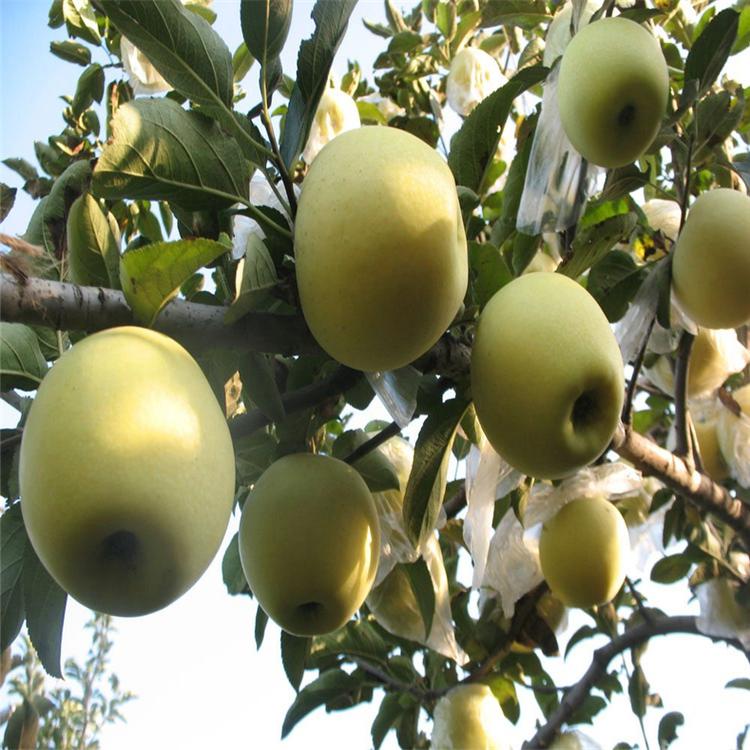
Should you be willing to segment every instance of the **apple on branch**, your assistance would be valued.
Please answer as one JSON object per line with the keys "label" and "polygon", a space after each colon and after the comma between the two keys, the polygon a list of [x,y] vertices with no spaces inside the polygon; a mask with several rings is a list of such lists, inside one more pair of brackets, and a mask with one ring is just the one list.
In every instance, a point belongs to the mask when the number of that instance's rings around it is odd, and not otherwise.
{"label": "apple on branch", "polygon": [[235,471],[234,452],[226,421],[209,384],[196,362],[180,345],[163,334],[137,327],[119,327],[88,336],[63,354],[42,381],[24,429],[19,465],[22,515],[31,543],[48,572],[70,595],[93,610],[116,615],[142,615],[163,608],[187,591],[205,571],[218,549],[226,531],[234,499]]}

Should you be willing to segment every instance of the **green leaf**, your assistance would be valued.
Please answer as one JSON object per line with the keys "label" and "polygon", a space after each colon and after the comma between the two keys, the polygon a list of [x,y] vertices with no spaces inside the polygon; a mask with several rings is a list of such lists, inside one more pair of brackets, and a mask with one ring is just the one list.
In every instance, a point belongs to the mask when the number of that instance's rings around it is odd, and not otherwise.
{"label": "green leaf", "polygon": [[506,26],[519,26],[526,29],[530,29],[550,20],[551,17],[543,0],[487,0],[482,7],[481,27]]}
{"label": "green leaf", "polygon": [[631,164],[620,168],[609,170],[602,193],[598,200],[602,202],[617,200],[643,187],[649,183],[649,174],[648,170],[641,172],[635,164]]}
{"label": "green leaf", "polygon": [[243,385],[253,403],[273,422],[281,422],[285,416],[285,410],[276,380],[273,358],[257,352],[247,352],[243,357],[239,367],[240,375]]}
{"label": "green leaf", "polygon": [[67,40],[62,42],[56,41],[50,42],[50,52],[63,60],[84,66],[88,65],[91,61],[91,52],[89,48],[82,44],[74,41]]}
{"label": "green leaf", "polygon": [[227,547],[222,560],[222,577],[228,593],[232,595],[244,594],[249,592],[249,588],[242,568],[239,550],[239,538],[238,533],[235,533]]}
{"label": "green leaf", "polygon": [[37,556],[32,546],[27,544],[23,562],[23,593],[25,605],[27,629],[32,643],[46,672],[51,676],[61,678],[62,674],[60,660],[62,632],[67,596],[66,592],[53,580]]}
{"label": "green leaf", "polygon": [[244,40],[237,48],[232,58],[232,64],[234,80],[237,83],[241,82],[247,74],[255,61],[253,57],[250,53]]}
{"label": "green leaf", "polygon": [[683,554],[672,554],[661,559],[652,567],[650,575],[652,581],[664,584],[668,584],[673,583],[685,577],[689,571],[692,565],[691,559]]}
{"label": "green leaf", "polygon": [[425,533],[429,533],[434,528],[445,491],[447,470],[453,441],[456,429],[469,403],[463,399],[457,398],[440,405],[426,419],[420,431],[415,448],[414,459],[405,494],[403,508],[403,518],[410,539],[416,546]]}
{"label": "green leaf", "polygon": [[517,231],[513,239],[512,265],[514,276],[520,276],[532,260],[540,246],[541,242],[541,235],[530,235]]}
{"label": "green leaf", "polygon": [[181,241],[154,243],[130,250],[120,258],[120,275],[123,292],[137,320],[144,325],[152,325],[161,309],[179,292],[180,286],[200,268],[210,263],[228,250],[219,242],[202,238]]}
{"label": "green leaf", "polygon": [[21,630],[25,615],[23,592],[23,575],[24,557],[28,539],[23,521],[20,503],[16,503],[0,514],[0,547],[2,551],[0,558],[0,653],[9,647]]}
{"label": "green leaf", "polygon": [[[361,474],[371,492],[380,492],[390,490],[398,490],[400,486],[398,475],[394,467],[384,453],[376,449],[371,451],[356,461],[351,465]],[[373,436],[362,430],[349,430],[341,434],[333,444],[333,456],[342,460]]]}
{"label": "green leaf", "polygon": [[684,724],[684,717],[682,713],[678,712],[669,712],[662,717],[659,723],[658,732],[658,741],[660,750],[666,750],[673,741],[677,739],[677,727]]}
{"label": "green leaf", "polygon": [[504,714],[515,725],[520,717],[520,708],[515,683],[507,677],[502,675],[495,675],[486,681],[493,694],[500,704]]}
{"label": "green leaf", "polygon": [[95,63],[86,68],[79,78],[71,106],[74,116],[78,117],[95,102],[101,102],[104,93],[105,77],[103,67],[97,63]]}
{"label": "green leaf", "polygon": [[[100,45],[101,38],[95,13],[89,0],[62,0],[62,14],[69,36],[81,38],[95,45]],[[52,21],[52,9],[49,16]]]}
{"label": "green leaf", "polygon": [[291,168],[295,163],[307,140],[318,104],[326,85],[333,60],[347,27],[349,18],[358,0],[339,0],[335,3],[324,0],[317,0],[312,11],[312,16],[316,26],[315,31],[311,38],[303,41],[299,49],[297,64],[297,77],[290,100],[280,145],[281,155],[286,165]]}
{"label": "green leaf", "polygon": [[541,66],[522,69],[506,84],[485,98],[466,119],[458,132],[452,137],[448,162],[457,183],[478,192],[486,169],[495,155],[503,127],[509,115],[515,98],[545,78],[549,70]]}
{"label": "green leaf", "polygon": [[308,685],[299,693],[286,715],[283,723],[281,737],[285,738],[299,721],[316,708],[338,697],[349,694],[357,688],[358,682],[356,678],[338,669],[332,669],[325,672],[317,679]]}
{"label": "green leaf", "polygon": [[632,712],[641,719],[644,715],[648,704],[649,690],[649,684],[640,665],[636,663],[630,676],[628,690]]}
{"label": "green leaf", "polygon": [[310,651],[311,642],[311,638],[307,637],[301,637],[294,635],[282,630],[280,642],[281,648],[281,658],[284,670],[291,685],[298,693],[305,669],[306,661]]}
{"label": "green leaf", "polygon": [[269,619],[267,615],[259,604],[257,607],[254,630],[254,634],[256,645],[256,649],[260,648],[262,644],[267,624]]}
{"label": "green leaf", "polygon": [[104,149],[94,171],[93,188],[98,196],[112,199],[123,198],[167,200],[187,210],[196,210],[226,207],[236,202],[248,202],[249,172],[241,150],[236,141],[221,130],[216,123],[196,112],[183,110],[173,99],[157,99],[141,99],[125,104],[118,109],[112,125],[114,139]]}
{"label": "green leaf", "polygon": [[6,158],[1,163],[18,174],[26,181],[37,179],[39,176],[37,171],[30,163],[23,159],[19,158]]}
{"label": "green leaf", "polygon": [[13,208],[17,191],[16,188],[12,188],[3,183],[0,183],[0,223],[4,220]]}
{"label": "green leaf", "polygon": [[402,565],[402,569],[406,572],[413,593],[417,602],[425,629],[425,639],[429,638],[431,631],[435,609],[435,592],[432,578],[424,558],[420,558],[413,563]]}
{"label": "green leaf", "polygon": [[750,6],[746,5],[740,11],[740,15],[736,40],[731,51],[731,55],[735,55],[746,49],[750,44]]}
{"label": "green leaf", "polygon": [[750,678],[735,678],[726,683],[725,688],[736,688],[741,689],[750,690]]}
{"label": "green leaf", "polygon": [[0,321],[0,389],[4,391],[16,388],[23,390],[36,390],[47,370],[47,364],[40,348],[38,338],[31,328],[23,324]]}
{"label": "green leaf", "polygon": [[223,107],[231,110],[233,91],[233,74],[231,53],[221,38],[202,17],[184,8],[178,0],[100,0],[101,5],[113,23],[148,59],[169,84],[182,94],[200,106],[212,110]]}
{"label": "green leaf", "polygon": [[67,241],[70,279],[75,283],[92,286],[100,286],[120,289],[119,264],[120,258],[118,238],[114,235],[112,224],[107,220],[98,203],[89,193],[78,197],[71,207],[67,221]]}
{"label": "green leaf", "polygon": [[502,213],[492,229],[491,241],[500,248],[516,229],[517,217],[523,192],[533,141],[533,137],[527,137],[511,162],[502,196],[503,196]]}
{"label": "green leaf", "polygon": [[730,54],[737,35],[740,17],[738,12],[731,8],[727,8],[716,15],[695,41],[686,59],[684,77],[686,82],[692,79],[699,80],[699,88],[701,92],[707,90],[718,77]]}
{"label": "green leaf", "polygon": [[330,633],[314,638],[310,659],[310,666],[322,664],[322,660],[332,656],[353,656],[360,657],[383,663],[387,660],[390,647],[389,643],[383,638],[371,623],[365,620],[350,620],[346,625]]}
{"label": "green leaf", "polygon": [[292,0],[242,0],[240,11],[241,28],[243,37],[249,51],[260,64],[265,68],[268,62],[278,58],[285,44],[289,31],[292,15]]}
{"label": "green leaf", "polygon": [[386,735],[393,728],[404,712],[404,707],[401,705],[399,693],[390,692],[385,694],[371,727],[371,736],[375,750],[379,750]]}
{"label": "green leaf", "polygon": [[480,308],[483,308],[496,292],[513,279],[513,275],[497,247],[490,243],[478,243],[474,241],[469,241],[469,259],[470,267],[475,274],[474,282],[472,288],[476,296],[476,301]]}
{"label": "green leaf", "polygon": [[259,300],[263,299],[267,291],[277,285],[278,277],[274,263],[263,239],[253,232],[248,237],[244,256],[240,261],[237,267],[236,297],[224,315],[224,323],[230,324],[238,320],[251,311],[255,309]]}
{"label": "green leaf", "polygon": [[587,289],[601,307],[610,322],[618,321],[626,312],[629,304],[635,295],[647,274],[647,270],[637,265],[635,261],[629,253],[618,250],[611,250],[599,261],[592,266],[588,274]]}
{"label": "green leaf", "polygon": [[579,232],[572,243],[572,256],[561,264],[558,271],[573,279],[577,278],[606,255],[614,246],[618,242],[627,238],[637,224],[637,217],[635,213],[628,213],[614,216]]}
{"label": "green leaf", "polygon": [[597,629],[587,625],[583,625],[571,637],[566,645],[565,654],[565,659],[567,656],[575,645],[597,634]]}

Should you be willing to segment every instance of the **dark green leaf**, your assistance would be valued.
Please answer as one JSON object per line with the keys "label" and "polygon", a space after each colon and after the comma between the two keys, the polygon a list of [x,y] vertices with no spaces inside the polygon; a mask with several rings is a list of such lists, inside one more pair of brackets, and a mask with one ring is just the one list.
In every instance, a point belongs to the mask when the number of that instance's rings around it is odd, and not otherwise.
{"label": "dark green leaf", "polygon": [[299,721],[316,708],[335,698],[349,693],[356,689],[358,683],[356,678],[338,669],[332,669],[325,672],[317,679],[305,687],[298,695],[286,715],[283,723],[281,737],[285,738]]}
{"label": "dark green leaf", "polygon": [[750,678],[735,678],[726,683],[725,688],[736,688],[741,689],[750,690]]}
{"label": "dark green leaf", "polygon": [[333,60],[347,27],[349,18],[357,0],[339,0],[335,2],[317,0],[311,14],[316,26],[315,31],[311,38],[302,42],[299,51],[297,65],[297,79],[292,92],[280,146],[282,158],[288,167],[293,166],[306,143],[318,104],[326,85]]}
{"label": "dark green leaf", "polygon": [[634,212],[614,216],[579,232],[574,239],[572,246],[572,256],[561,264],[558,270],[562,273],[573,279],[577,278],[606,255],[616,243],[627,238],[637,224],[637,217]]}
{"label": "dark green leaf", "polygon": [[261,647],[264,637],[267,624],[269,618],[259,604],[257,607],[254,631],[254,635],[257,649]]}
{"label": "dark green leaf", "polygon": [[535,255],[541,244],[541,235],[529,235],[518,231],[513,238],[512,264],[514,276],[520,276],[527,267]]}
{"label": "dark green leaf", "polygon": [[108,287],[115,289],[120,289],[119,274],[119,242],[113,231],[113,226],[104,215],[98,202],[87,192],[78,198],[71,206],[67,221],[67,242],[70,278],[73,282],[84,285]]}
{"label": "dark green leaf", "polygon": [[254,404],[270,419],[275,422],[279,422],[285,418],[285,411],[277,383],[276,383],[273,358],[257,352],[247,352],[241,361],[239,369],[243,385]]}
{"label": "dark green leaf", "polygon": [[488,0],[482,6],[481,27],[506,26],[519,26],[526,29],[531,29],[551,19],[546,4],[541,0]]}
{"label": "dark green leaf", "polygon": [[282,630],[280,642],[281,648],[281,657],[284,670],[291,685],[298,692],[304,674],[306,661],[310,652],[311,638],[307,637],[301,637],[294,635]]}
{"label": "dark green leaf", "polygon": [[713,18],[694,43],[688,54],[685,65],[685,81],[696,78],[700,83],[700,91],[706,91],[717,78],[724,66],[729,56],[737,35],[740,17],[738,12],[731,8],[727,8],[719,13]]}
{"label": "dark green leaf", "polygon": [[74,116],[78,117],[95,102],[101,102],[104,92],[105,78],[103,68],[97,62],[86,68],[79,78],[75,94],[74,95],[71,106]]}
{"label": "dark green leaf", "polygon": [[37,337],[31,328],[23,324],[0,321],[0,389],[5,390],[16,388],[23,390],[36,390],[47,370],[47,364],[41,351]]}
{"label": "dark green leaf", "polygon": [[310,660],[313,664],[322,657],[331,656],[355,656],[382,663],[386,660],[390,649],[390,644],[383,638],[372,624],[365,620],[351,620],[344,626],[326,635],[319,636],[314,639]]}
{"label": "dark green leaf", "polygon": [[434,527],[441,506],[446,484],[446,475],[455,431],[468,405],[465,400],[458,398],[442,404],[429,414],[420,431],[415,448],[414,459],[405,494],[403,509],[403,516],[408,535],[413,543],[418,544],[425,533],[429,533]]}
{"label": "dark green leaf", "polygon": [[435,609],[435,593],[433,581],[424,558],[421,557],[413,563],[403,564],[402,568],[406,572],[411,588],[416,600],[425,629],[425,639],[429,638],[431,631]]}
{"label": "dark green leaf", "polygon": [[[371,451],[356,461],[352,465],[361,475],[372,492],[381,492],[389,490],[398,490],[400,486],[398,474],[392,464],[384,453],[376,449]],[[373,436],[362,430],[351,430],[343,433],[337,438],[333,446],[333,456],[342,460]]]}
{"label": "dark green leaf", "polygon": [[239,549],[239,540],[238,533],[235,533],[227,547],[222,560],[222,577],[228,593],[232,595],[247,593],[249,589],[241,564]]}
{"label": "dark green leaf", "polygon": [[591,267],[587,282],[587,290],[599,304],[610,322],[614,322],[620,319],[626,312],[629,304],[635,295],[647,274],[646,270],[636,264],[631,255],[626,252],[618,250],[612,250],[599,261]]}
{"label": "dark green leaf", "polygon": [[20,158],[7,158],[1,162],[10,169],[14,171],[26,181],[37,179],[39,176],[36,169],[31,164],[25,160]]}
{"label": "dark green leaf", "polygon": [[482,183],[484,174],[496,152],[502,129],[506,122],[515,98],[545,78],[549,70],[541,66],[522,69],[506,84],[485,98],[466,119],[461,128],[451,139],[450,151],[448,162],[457,183],[478,192]]}
{"label": "dark green leaf", "polygon": [[687,575],[692,565],[691,559],[683,554],[672,554],[661,559],[652,567],[650,575],[652,581],[664,584],[674,583]]}
{"label": "dark green leaf", "polygon": [[684,724],[684,716],[678,712],[669,712],[662,717],[659,723],[658,734],[659,750],[666,750],[673,741],[677,739],[677,727]]}
{"label": "dark green leaf", "polygon": [[292,0],[242,0],[240,12],[242,34],[249,51],[260,64],[265,67],[268,61],[278,58],[283,48],[288,34],[292,16]]}
{"label": "dark green leaf", "polygon": [[74,41],[67,40],[62,42],[56,41],[50,43],[50,52],[63,60],[84,66],[90,64],[91,60],[91,52],[89,48],[82,44]]}
{"label": "dark green leaf", "polygon": [[502,213],[493,228],[490,240],[500,248],[516,229],[517,217],[524,186],[533,140],[530,136],[524,142],[511,163],[503,192],[503,198]]}
{"label": "dark green leaf", "polygon": [[601,195],[599,201],[610,201],[619,199],[641,188],[649,183],[649,175],[648,171],[641,172],[635,164],[631,164],[620,168],[609,170],[605,184]]}
{"label": "dark green leaf", "polygon": [[0,514],[0,547],[2,551],[0,558],[0,653],[10,646],[20,631],[25,615],[23,592],[23,577],[24,557],[28,539],[22,517],[20,503],[16,503]]}
{"label": "dark green leaf", "polygon": [[113,122],[114,139],[104,150],[94,170],[94,188],[97,195],[107,198],[164,199],[190,210],[226,207],[234,203],[248,201],[249,171],[237,142],[222,131],[215,122],[195,112],[184,111],[173,99],[139,99],[119,107]]}
{"label": "dark green leaf", "polygon": [[374,749],[379,750],[386,735],[392,729],[403,713],[404,709],[401,704],[399,694],[390,692],[385,694],[371,727],[371,733]]}
{"label": "dark green leaf", "polygon": [[16,188],[12,188],[3,183],[0,183],[0,223],[4,220],[10,212],[14,205],[17,191]]}
{"label": "dark green leaf", "polygon": [[228,250],[223,244],[207,239],[201,238],[192,240],[180,240],[172,242],[153,243],[127,251],[120,259],[120,275],[123,292],[136,318],[141,324],[152,325],[161,309],[179,292],[180,286],[200,268],[210,263]]}
{"label": "dark green leaf", "polygon": [[210,110],[221,108],[231,109],[233,93],[233,75],[231,53],[221,38],[201,16],[188,10],[177,0],[100,0],[101,5],[115,26],[145,55],[166,81],[182,94],[197,104]]}
{"label": "dark green leaf", "polygon": [[67,596],[66,592],[53,580],[37,556],[32,546],[27,544],[23,562],[23,592],[26,614],[27,629],[32,643],[46,672],[54,677],[62,678],[60,659],[62,632]]}

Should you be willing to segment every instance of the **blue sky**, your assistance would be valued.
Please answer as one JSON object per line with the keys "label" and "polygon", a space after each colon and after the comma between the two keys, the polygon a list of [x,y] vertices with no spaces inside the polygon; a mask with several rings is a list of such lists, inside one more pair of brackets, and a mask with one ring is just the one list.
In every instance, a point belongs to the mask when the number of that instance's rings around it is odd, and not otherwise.
{"label": "blue sky", "polygon": [[[370,726],[380,701],[328,717],[322,710],[305,719],[282,744],[279,739],[282,720],[295,695],[284,675],[278,651],[279,630],[269,627],[263,649],[257,654],[252,637],[256,606],[247,598],[229,598],[220,580],[221,551],[209,570],[192,590],[165,610],[148,617],[118,620],[112,663],[124,686],[138,694],[139,699],[125,708],[127,723],[107,728],[101,745],[108,750],[166,748],[186,749],[253,747],[269,750],[300,750],[324,746],[331,750],[369,747]],[[20,156],[35,164],[33,143],[61,130],[59,93],[73,94],[81,68],[58,60],[49,53],[49,41],[65,39],[65,29],[51,30],[46,27],[48,3],[37,0],[0,0],[0,158]],[[726,647],[710,645],[704,638],[676,637],[653,642],[646,655],[646,674],[663,698],[666,710],[685,710],[687,722],[674,749],[734,747],[734,738],[750,714],[748,692],[722,689],[727,680],[747,674],[747,664]],[[375,0],[360,2],[337,59],[338,74],[344,73],[347,58],[370,64],[384,43],[362,28],[361,18],[383,21],[383,4]],[[624,699],[602,716],[590,734],[609,748],[618,740],[639,741],[639,728]],[[89,612],[70,601],[64,631],[63,656],[83,656],[87,645],[82,627]],[[293,75],[298,43],[312,32],[311,3],[296,1],[293,26],[283,61],[286,69]],[[213,4],[220,17],[215,27],[233,51],[240,40],[238,3],[218,0]],[[564,666],[559,658],[551,667],[564,685],[575,681],[588,665],[589,650],[579,645]],[[676,588],[652,585],[646,589],[659,605],[676,613],[695,612]],[[0,229],[9,235],[23,232],[34,204],[19,190],[17,205]],[[531,695],[519,688],[525,713],[522,728],[510,732],[517,747],[540,716]],[[653,711],[646,717],[650,740],[654,743],[660,712]],[[0,164],[0,180],[20,188],[18,176]],[[2,425],[15,424],[12,413],[1,411]],[[396,748],[395,738],[390,734],[384,747]],[[374,416],[368,413],[357,416],[363,424]],[[234,518],[225,543],[237,528]]]}

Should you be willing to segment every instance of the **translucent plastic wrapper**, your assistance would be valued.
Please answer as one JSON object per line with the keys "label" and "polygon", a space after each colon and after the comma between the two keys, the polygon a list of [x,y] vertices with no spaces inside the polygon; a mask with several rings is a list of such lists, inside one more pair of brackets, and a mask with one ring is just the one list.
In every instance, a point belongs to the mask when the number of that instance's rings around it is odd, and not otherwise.
{"label": "translucent plastic wrapper", "polygon": [[563,732],[557,736],[553,743],[549,746],[549,750],[602,750],[602,746],[587,735],[582,732],[576,730]]}
{"label": "translucent plastic wrapper", "polygon": [[[242,258],[245,254],[250,235],[256,235],[262,239],[265,238],[265,233],[261,226],[252,218],[241,215],[235,215],[233,219],[233,242],[232,257],[236,260]],[[255,173],[251,179],[249,187],[249,201],[255,206],[266,206],[277,210],[283,213],[285,211],[277,195],[261,174]],[[294,190],[297,197],[300,192],[299,186],[295,185]]]}
{"label": "translucent plastic wrapper", "polygon": [[542,524],[553,516],[567,503],[578,498],[596,496],[613,497],[623,497],[634,494],[642,483],[640,472],[620,461],[584,469],[557,486],[545,483],[537,483],[530,491],[522,525],[511,510],[506,513],[498,526],[490,543],[488,560],[481,586],[481,598],[492,596],[498,597],[505,617],[512,617],[517,600],[541,582],[543,578],[539,561],[538,542]]}
{"label": "translucent plastic wrapper", "polygon": [[726,578],[715,578],[698,585],[694,590],[700,606],[700,613],[696,623],[698,630],[706,635],[733,638],[739,640],[745,649],[750,649],[750,608],[742,607],[735,598],[737,588],[735,584]]}
{"label": "translucent plastic wrapper", "polygon": [[382,583],[371,591],[366,601],[368,606],[380,625],[393,634],[425,645],[462,665],[468,661],[468,657],[456,642],[451,613],[448,581],[438,539],[433,533],[422,546],[422,554],[430,574],[435,592],[435,609],[429,636],[425,638],[424,623],[407,574],[401,569],[392,570]]}
{"label": "translucent plastic wrapper", "polygon": [[729,408],[724,407],[719,410],[716,426],[718,440],[721,453],[729,469],[731,476],[741,485],[746,488],[750,488],[750,385],[746,385],[731,394],[740,406],[742,411],[739,415],[735,415]]}
{"label": "translucent plastic wrapper", "polygon": [[124,69],[128,76],[128,81],[133,89],[135,96],[159,94],[169,91],[173,88],[161,75],[142,52],[124,36],[122,36],[120,46],[121,55]]}
{"label": "translucent plastic wrapper", "polygon": [[479,447],[472,445],[467,459],[466,476],[467,513],[464,521],[463,536],[473,561],[473,577],[472,586],[478,588],[481,584],[484,574],[493,529],[492,524],[495,500],[506,495],[521,484],[524,475],[514,469],[502,459],[482,434]]}
{"label": "translucent plastic wrapper", "polygon": [[402,512],[404,495],[413,460],[413,448],[407,441],[396,435],[377,449],[389,459],[395,469],[399,479],[400,488],[372,494],[378,513],[381,530],[381,554],[374,585],[379,585],[399,562],[414,562],[419,556],[419,552],[410,541],[404,526]]}
{"label": "translucent plastic wrapper", "polygon": [[339,89],[327,87],[321,97],[303,153],[303,157],[306,163],[310,164],[325,145],[338,135],[349,130],[358,129],[361,125],[359,113],[356,103],[350,95]]}
{"label": "translucent plastic wrapper", "polygon": [[366,373],[367,379],[395,423],[403,429],[409,425],[416,409],[418,387],[421,376],[415,368],[410,365],[406,367],[391,371]]}
{"label": "translucent plastic wrapper", "polygon": [[663,557],[666,553],[662,542],[664,518],[669,506],[663,506],[653,514],[648,514],[654,493],[663,487],[662,483],[652,477],[645,477],[635,493],[627,493],[618,502],[618,509],[622,512],[628,528],[631,550],[629,568],[634,571],[642,571],[648,569],[653,560]]}
{"label": "translucent plastic wrapper", "polygon": [[588,22],[592,15],[600,6],[599,0],[587,0],[585,4],[581,1],[574,4],[571,0],[567,0],[563,6],[557,11],[550,24],[546,35],[543,59],[543,64],[547,67],[551,67],[557,58],[561,56],[571,39],[570,25],[573,14],[578,6],[579,10],[577,28]]}
{"label": "translucent plastic wrapper", "polygon": [[580,217],[588,198],[593,192],[598,178],[606,172],[602,169],[586,162],[575,150],[565,134],[559,116],[557,100],[557,82],[559,65],[552,70],[545,82],[541,112],[535,133],[516,224],[518,230],[527,234],[534,235],[544,232],[559,232],[576,223]]}
{"label": "translucent plastic wrapper", "polygon": [[653,199],[644,203],[641,207],[648,220],[649,224],[654,231],[659,231],[667,238],[673,241],[676,241],[679,231],[681,219],[681,207],[675,200]]}
{"label": "translucent plastic wrapper", "polygon": [[446,83],[446,95],[449,106],[459,115],[466,116],[486,97],[507,82],[505,77],[501,72],[497,61],[485,51],[472,47],[464,47],[454,58],[451,64]]}

